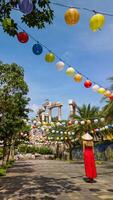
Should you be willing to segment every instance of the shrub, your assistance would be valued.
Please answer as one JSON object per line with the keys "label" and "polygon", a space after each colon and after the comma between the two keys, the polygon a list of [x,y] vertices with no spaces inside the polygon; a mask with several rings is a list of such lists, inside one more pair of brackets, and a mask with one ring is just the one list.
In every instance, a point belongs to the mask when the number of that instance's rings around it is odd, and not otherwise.
{"label": "shrub", "polygon": [[47,147],[40,147],[39,149],[39,153],[45,155],[49,154],[53,154],[52,149],[51,149]]}
{"label": "shrub", "polygon": [[33,154],[37,153],[45,155],[49,154],[53,154],[52,149],[48,147],[45,147],[45,146],[38,148],[40,147],[32,146],[24,145],[20,145],[18,149],[19,153],[24,153],[22,154],[28,153],[32,153]]}

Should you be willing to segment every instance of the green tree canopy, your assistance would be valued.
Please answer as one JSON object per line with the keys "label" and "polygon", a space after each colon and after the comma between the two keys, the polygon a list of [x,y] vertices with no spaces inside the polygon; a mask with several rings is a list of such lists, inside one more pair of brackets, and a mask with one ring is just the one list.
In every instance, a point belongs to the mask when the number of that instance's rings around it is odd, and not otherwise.
{"label": "green tree canopy", "polygon": [[[21,20],[21,22],[26,24],[29,27],[33,27],[40,29],[45,27],[47,23],[48,24],[51,24],[53,20],[53,11],[50,6],[50,1],[48,0],[31,0],[33,4],[33,9],[31,13],[27,14],[22,13]],[[16,35],[18,31],[18,27],[16,22],[12,14],[13,11],[17,12],[19,11],[19,7],[18,6],[19,0],[11,0],[9,1],[5,0],[1,0],[0,3],[0,21],[2,25],[4,32],[7,32],[9,35],[14,36]],[[6,18],[11,19],[11,23],[10,20],[6,23],[4,23],[4,19],[8,19]]]}
{"label": "green tree canopy", "polygon": [[6,64],[0,63],[0,139],[3,140],[4,144],[4,148],[9,145],[10,146],[12,142],[12,138],[13,140],[13,141],[17,138],[17,134],[22,130],[25,123],[24,120],[27,119],[29,110],[27,107],[28,101],[29,103],[29,99],[27,96],[28,91],[28,87],[25,81],[24,80],[24,72],[23,68],[14,63],[10,64]]}

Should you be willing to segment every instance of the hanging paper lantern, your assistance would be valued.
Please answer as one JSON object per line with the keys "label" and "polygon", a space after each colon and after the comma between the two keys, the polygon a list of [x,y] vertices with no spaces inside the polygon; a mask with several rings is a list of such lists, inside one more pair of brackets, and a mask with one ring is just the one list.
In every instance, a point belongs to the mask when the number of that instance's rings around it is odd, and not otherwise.
{"label": "hanging paper lantern", "polygon": [[64,62],[60,61],[58,63],[57,61],[56,67],[58,71],[59,71],[63,70],[65,65]]}
{"label": "hanging paper lantern", "polygon": [[84,83],[84,87],[89,88],[92,86],[92,82],[90,80],[86,80]]}
{"label": "hanging paper lantern", "polygon": [[100,120],[102,122],[106,121],[104,120],[106,119],[102,117]]}
{"label": "hanging paper lantern", "polygon": [[19,7],[20,11],[26,14],[30,14],[32,12],[33,8],[33,4],[31,0],[20,0],[19,5]]}
{"label": "hanging paper lantern", "polygon": [[91,120],[87,120],[87,124],[91,124]]}
{"label": "hanging paper lantern", "polygon": [[95,84],[92,88],[94,92],[97,92],[100,87],[96,84]]}
{"label": "hanging paper lantern", "polygon": [[11,28],[12,23],[11,18],[5,18],[2,23],[2,25],[4,28],[5,29],[9,28],[10,26]]}
{"label": "hanging paper lantern", "polygon": [[109,97],[110,100],[113,100],[113,92]]}
{"label": "hanging paper lantern", "polygon": [[106,124],[105,129],[107,130],[109,128]]}
{"label": "hanging paper lantern", "polygon": [[56,131],[56,133],[59,133],[59,131]]}
{"label": "hanging paper lantern", "polygon": [[34,44],[32,48],[33,53],[36,55],[40,55],[42,53],[43,49],[41,45],[37,43],[38,44]]}
{"label": "hanging paper lantern", "polygon": [[76,125],[78,125],[78,121],[77,120],[73,123]]}
{"label": "hanging paper lantern", "polygon": [[74,68],[73,67],[69,67],[66,71],[66,74],[69,76],[74,76],[75,72]]}
{"label": "hanging paper lantern", "polygon": [[104,94],[105,93],[105,89],[102,87],[101,86],[98,90],[99,95],[100,94]]}
{"label": "hanging paper lantern", "polygon": [[91,17],[89,25],[92,31],[95,32],[103,27],[104,23],[105,23],[105,19],[104,15],[100,14],[96,14]]}
{"label": "hanging paper lantern", "polygon": [[71,132],[68,132],[68,135],[71,135]]}
{"label": "hanging paper lantern", "polygon": [[74,79],[76,82],[81,82],[83,78],[81,74],[75,74]]}
{"label": "hanging paper lantern", "polygon": [[72,122],[70,120],[68,123],[68,126],[72,125]]}
{"label": "hanging paper lantern", "polygon": [[54,62],[55,58],[55,55],[52,53],[47,53],[45,56],[46,63],[47,62],[49,63]]}
{"label": "hanging paper lantern", "polygon": [[94,119],[94,123],[98,123],[98,119]]}
{"label": "hanging paper lantern", "polygon": [[29,38],[28,34],[25,32],[19,32],[18,34],[17,32],[17,37],[19,41],[19,42],[24,43],[28,42]]}
{"label": "hanging paper lantern", "polygon": [[106,90],[104,94],[104,96],[109,97],[111,94],[112,93],[108,90]]}
{"label": "hanging paper lantern", "polygon": [[65,137],[65,141],[66,140],[69,138]]}
{"label": "hanging paper lantern", "polygon": [[85,124],[85,121],[82,121],[80,122],[82,126],[83,125]]}
{"label": "hanging paper lantern", "polygon": [[77,9],[73,8],[69,8],[66,12],[64,18],[65,18],[65,22],[69,25],[76,25],[74,24],[78,23],[79,19],[80,19],[80,15]]}
{"label": "hanging paper lantern", "polygon": [[59,140],[59,137],[58,137],[55,139]]}

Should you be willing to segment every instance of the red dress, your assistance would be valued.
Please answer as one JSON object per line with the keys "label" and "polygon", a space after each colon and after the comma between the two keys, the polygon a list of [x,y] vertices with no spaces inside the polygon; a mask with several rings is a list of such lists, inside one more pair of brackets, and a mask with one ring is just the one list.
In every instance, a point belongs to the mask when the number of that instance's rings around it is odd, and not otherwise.
{"label": "red dress", "polygon": [[97,174],[96,171],[95,160],[93,150],[93,148],[89,146],[85,146],[84,154],[84,158],[85,172],[87,177],[91,179],[96,178]]}

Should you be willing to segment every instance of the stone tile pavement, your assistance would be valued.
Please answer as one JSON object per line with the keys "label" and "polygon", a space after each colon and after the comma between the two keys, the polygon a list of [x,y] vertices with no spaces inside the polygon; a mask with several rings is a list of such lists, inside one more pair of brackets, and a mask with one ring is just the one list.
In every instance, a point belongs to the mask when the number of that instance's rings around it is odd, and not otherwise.
{"label": "stone tile pavement", "polygon": [[72,163],[62,161],[46,160],[30,160],[28,161],[20,161],[16,162],[13,168],[9,170],[6,177],[0,177],[0,200],[113,200],[113,162],[105,162],[101,165],[97,165],[98,176],[95,183],[86,183],[83,178],[84,178],[84,166],[82,162]]}

